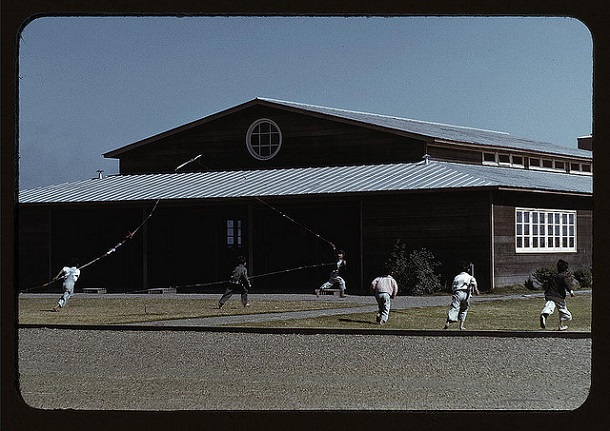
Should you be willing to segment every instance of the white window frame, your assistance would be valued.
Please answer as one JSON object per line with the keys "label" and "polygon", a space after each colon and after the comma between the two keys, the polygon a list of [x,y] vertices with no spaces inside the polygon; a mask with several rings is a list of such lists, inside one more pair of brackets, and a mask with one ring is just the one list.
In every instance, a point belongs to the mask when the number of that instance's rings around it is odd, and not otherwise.
{"label": "white window frame", "polygon": [[[511,166],[514,167],[521,168],[525,168],[525,156],[519,155],[515,155],[511,154]],[[520,157],[521,159],[521,163],[519,163],[515,161],[515,157]]]}
{"label": "white window frame", "polygon": [[[482,157],[482,164],[487,165],[498,165],[497,158],[497,153],[491,152],[483,152]],[[494,156],[494,160],[492,161],[485,160],[485,156],[488,155],[492,155]]]}
{"label": "white window frame", "polygon": [[231,249],[241,249],[243,245],[243,239],[242,220],[238,219],[226,219],[226,246]]}
{"label": "white window frame", "polygon": [[[534,170],[546,171],[551,172],[567,172],[567,168],[566,165],[569,166],[570,160],[558,160],[546,157],[536,157],[534,158],[540,160],[540,166],[533,166],[530,162],[529,169]],[[564,168],[556,168],[556,162],[564,163]],[[546,162],[551,162],[551,167],[544,167],[543,164],[546,160]]]}
{"label": "white window frame", "polygon": [[[280,150],[282,143],[282,133],[280,128],[273,120],[266,118],[260,118],[251,124],[246,134],[246,146],[249,152],[255,159],[263,161],[272,159]],[[265,123],[270,125],[274,129],[269,132],[257,132],[257,127]],[[269,154],[261,154],[261,148],[265,148],[269,150]],[[276,135],[278,142],[276,143],[272,142],[272,136]],[[258,139],[258,142],[254,147],[252,143],[253,138]]]}
{"label": "white window frame", "polygon": [[[525,169],[524,161],[526,156],[518,155],[514,155],[511,153],[502,153],[496,152],[484,151],[482,154],[482,165],[499,166]],[[494,155],[494,161],[485,160],[485,155]],[[509,162],[500,161],[500,155],[508,157]],[[522,163],[515,163],[513,157],[521,157]]]}
{"label": "white window frame", "polygon": [[[574,161],[570,162],[569,161],[570,173],[584,175],[592,175],[592,165],[591,163],[579,162],[572,162]],[[573,164],[578,165],[578,169],[575,170],[571,168]],[[585,165],[589,167],[589,171],[584,170],[583,167]]]}
{"label": "white window frame", "polygon": [[577,210],[551,209],[523,208],[517,207],[515,211],[515,253],[573,253],[577,252]]}
{"label": "white window frame", "polygon": [[[497,160],[497,162],[499,166],[511,166],[512,164],[512,155],[508,153],[498,153],[496,154]],[[502,161],[501,158],[503,157],[507,159],[507,161]]]}
{"label": "white window frame", "polygon": [[[579,171],[583,174],[588,175],[592,175],[593,173],[593,164],[591,163],[581,163],[580,165],[581,171]],[[583,169],[583,166],[586,166],[584,165],[588,166],[589,170],[587,171]]]}

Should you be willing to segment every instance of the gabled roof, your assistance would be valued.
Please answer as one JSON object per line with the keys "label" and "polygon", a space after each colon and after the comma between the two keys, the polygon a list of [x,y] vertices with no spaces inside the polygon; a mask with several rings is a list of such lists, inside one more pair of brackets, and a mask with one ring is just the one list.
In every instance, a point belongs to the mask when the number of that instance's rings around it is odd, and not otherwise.
{"label": "gabled roof", "polygon": [[303,196],[320,196],[338,194],[364,194],[378,192],[403,192],[425,190],[451,190],[485,188],[496,189],[504,188],[586,195],[592,195],[592,176],[587,176],[509,168],[431,161],[428,162],[354,166],[296,168],[261,170],[221,171],[205,172],[125,175],[118,175],[20,191],[18,200],[22,204],[117,202],[196,199],[200,200],[260,197]]}
{"label": "gabled roof", "polygon": [[280,105],[317,113],[380,127],[391,130],[404,132],[422,137],[459,143],[475,144],[481,146],[487,146],[500,148],[524,150],[580,157],[591,158],[591,152],[575,148],[571,148],[514,136],[509,133],[423,121],[361,112],[316,106],[270,99],[260,99]]}
{"label": "gabled roof", "polygon": [[103,157],[114,158],[125,152],[172,135],[204,124],[258,104],[274,108],[289,110],[306,115],[313,115],[331,120],[344,122],[369,128],[376,128],[384,130],[390,133],[398,133],[422,139],[474,145],[498,149],[512,149],[547,154],[554,154],[582,158],[591,159],[593,155],[590,151],[547,143],[514,136],[503,132],[414,120],[389,116],[311,105],[265,98],[256,98],[245,103],[137,142],[106,153]]}

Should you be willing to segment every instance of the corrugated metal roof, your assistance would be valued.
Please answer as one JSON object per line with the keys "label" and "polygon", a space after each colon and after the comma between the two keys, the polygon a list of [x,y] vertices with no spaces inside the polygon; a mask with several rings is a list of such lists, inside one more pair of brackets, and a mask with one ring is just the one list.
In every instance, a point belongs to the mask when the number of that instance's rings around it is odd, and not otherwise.
{"label": "corrugated metal roof", "polygon": [[19,202],[23,204],[46,203],[124,202],[153,200],[214,199],[284,196],[324,195],[350,193],[362,193],[443,189],[462,189],[486,187],[504,187],[585,194],[592,194],[592,177],[588,176],[508,168],[432,161],[428,162],[356,166],[296,168],[263,170],[124,175],[109,176],[102,179],[94,179],[20,191]]}
{"label": "corrugated metal roof", "polygon": [[257,99],[279,105],[322,114],[359,122],[436,139],[473,144],[490,146],[500,148],[524,150],[586,158],[592,158],[592,151],[566,147],[554,144],[519,137],[503,132],[429,122],[383,115],[318,106],[264,98]]}
{"label": "corrugated metal roof", "polygon": [[557,145],[514,136],[508,133],[475,128],[429,122],[384,115],[340,109],[272,99],[259,97],[235,107],[207,116],[203,118],[117,149],[104,153],[105,157],[114,158],[125,152],[148,144],[155,141],[192,128],[231,114],[256,104],[262,104],[273,107],[297,110],[303,113],[317,114],[336,119],[359,123],[365,127],[376,126],[392,131],[404,133],[429,139],[491,147],[497,149],[511,149],[591,159],[593,155],[591,151]]}

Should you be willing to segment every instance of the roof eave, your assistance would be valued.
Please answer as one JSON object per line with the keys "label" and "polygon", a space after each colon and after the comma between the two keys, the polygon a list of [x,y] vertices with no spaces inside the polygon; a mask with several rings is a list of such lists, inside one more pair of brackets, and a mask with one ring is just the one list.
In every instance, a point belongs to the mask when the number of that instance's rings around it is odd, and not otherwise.
{"label": "roof eave", "polygon": [[333,114],[318,112],[304,108],[286,105],[281,103],[270,100],[256,98],[252,100],[183,125],[149,137],[136,142],[102,154],[106,158],[117,158],[124,153],[165,138],[175,134],[183,132],[210,122],[250,107],[254,105],[260,105],[283,110],[289,112],[295,112],[317,118],[328,119],[345,124],[355,125],[357,126],[422,140],[429,140],[434,138],[431,136],[398,130],[390,127],[385,127],[368,123],[367,122],[344,118]]}
{"label": "roof eave", "polygon": [[177,127],[152,136],[128,145],[119,148],[102,154],[106,158],[116,158],[126,152],[133,150],[175,134],[183,132],[239,111],[261,102],[259,99],[254,99],[233,107],[210,115],[186,124]]}
{"label": "roof eave", "polygon": [[498,191],[523,192],[549,194],[561,195],[568,196],[591,197],[593,196],[593,193],[580,192],[570,191],[552,190],[546,189],[531,189],[517,187],[499,186],[497,188]]}

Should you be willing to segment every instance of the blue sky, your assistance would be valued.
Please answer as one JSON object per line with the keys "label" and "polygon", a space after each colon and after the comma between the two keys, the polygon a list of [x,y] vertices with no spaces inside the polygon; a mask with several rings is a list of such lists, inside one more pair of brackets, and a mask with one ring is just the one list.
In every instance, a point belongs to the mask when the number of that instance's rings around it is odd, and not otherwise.
{"label": "blue sky", "polygon": [[592,40],[587,27],[571,18],[534,18],[398,17],[394,18],[258,17],[45,17],[30,22],[21,32],[19,59],[19,143],[20,189],[24,189],[92,178],[100,168],[107,174],[119,173],[117,160],[103,158],[101,154],[258,97],[263,97],[499,131],[574,148],[578,137],[592,133]]}

